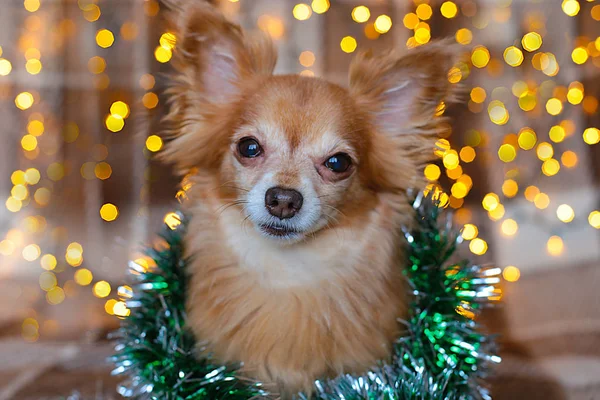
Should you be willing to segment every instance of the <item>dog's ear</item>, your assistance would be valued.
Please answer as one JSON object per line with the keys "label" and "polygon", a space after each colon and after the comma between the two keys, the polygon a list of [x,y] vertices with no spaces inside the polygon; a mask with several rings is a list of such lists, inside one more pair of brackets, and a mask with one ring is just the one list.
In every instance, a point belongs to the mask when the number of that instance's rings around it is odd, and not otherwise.
{"label": "dog's ear", "polygon": [[432,119],[440,103],[451,94],[452,90],[448,77],[448,73],[457,60],[457,47],[446,41],[440,41],[401,52],[395,51],[375,57],[369,52],[359,54],[352,62],[349,76],[351,93],[355,98],[359,106],[372,114],[379,130],[386,135],[396,136],[414,132],[414,128],[425,124]]}
{"label": "dog's ear", "polygon": [[167,93],[170,97],[171,109],[166,119],[170,125],[166,135],[169,140],[161,157],[174,163],[183,170],[196,166],[208,167],[215,162],[225,140],[224,134],[228,129],[227,124],[232,122],[226,115],[239,100],[244,88],[263,77],[272,74],[277,59],[276,52],[270,38],[261,33],[251,35],[245,32],[237,25],[227,20],[216,8],[204,1],[184,0],[170,0],[172,9],[169,17],[171,28],[176,38],[173,61],[176,71],[171,80],[171,86]]}
{"label": "dog's ear", "polygon": [[[411,184],[406,180],[412,180],[423,162],[432,156],[440,121],[435,115],[442,102],[453,100],[456,85],[451,84],[448,74],[457,61],[460,51],[456,45],[446,40],[403,51],[394,51],[375,56],[368,52],[357,55],[351,64],[349,76],[350,92],[359,108],[367,114],[374,134],[372,155],[374,159],[383,159],[388,161],[374,167],[382,181],[384,186],[400,188]],[[397,174],[405,174],[404,179]]]}

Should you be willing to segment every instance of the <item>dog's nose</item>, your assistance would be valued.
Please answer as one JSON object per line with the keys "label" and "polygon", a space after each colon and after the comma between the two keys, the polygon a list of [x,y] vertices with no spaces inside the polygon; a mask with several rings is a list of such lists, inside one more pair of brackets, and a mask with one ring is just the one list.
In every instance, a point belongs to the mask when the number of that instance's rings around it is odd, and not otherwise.
{"label": "dog's nose", "polygon": [[267,190],[265,197],[265,205],[270,214],[281,219],[286,219],[291,218],[301,209],[303,202],[303,198],[302,194],[295,190],[291,189],[286,189],[279,187],[274,187]]}

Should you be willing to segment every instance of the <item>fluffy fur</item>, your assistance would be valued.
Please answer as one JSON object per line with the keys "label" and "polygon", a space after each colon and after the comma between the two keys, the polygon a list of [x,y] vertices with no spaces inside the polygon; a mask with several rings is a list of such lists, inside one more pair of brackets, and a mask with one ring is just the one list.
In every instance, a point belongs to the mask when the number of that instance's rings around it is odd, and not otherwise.
{"label": "fluffy fur", "polygon": [[[172,23],[178,39],[174,61],[177,72],[172,81],[167,147],[161,156],[187,175],[188,211],[192,216],[186,240],[188,255],[192,258],[188,308],[190,327],[220,362],[244,362],[244,373],[269,384],[284,397],[300,390],[310,391],[313,380],[346,372],[362,372],[387,358],[401,327],[397,320],[406,313],[405,284],[397,266],[402,258],[398,227],[413,217],[406,202],[406,189],[422,185],[420,167],[433,153],[437,121],[434,115],[436,107],[451,89],[446,74],[454,62],[455,49],[447,43],[432,44],[403,53],[393,50],[379,57],[368,53],[357,56],[351,66],[348,90],[320,79],[292,75],[272,76],[277,54],[265,36],[250,36],[203,2],[179,0],[172,11]],[[295,189],[304,195],[304,204],[295,217],[280,221],[265,210],[265,190],[275,186]],[[352,168],[341,174],[333,172],[323,165],[329,157],[342,151],[352,159]],[[237,143],[247,136],[258,140],[264,152],[254,160],[240,156]],[[282,236],[272,236],[261,227],[277,225],[290,231]]]}

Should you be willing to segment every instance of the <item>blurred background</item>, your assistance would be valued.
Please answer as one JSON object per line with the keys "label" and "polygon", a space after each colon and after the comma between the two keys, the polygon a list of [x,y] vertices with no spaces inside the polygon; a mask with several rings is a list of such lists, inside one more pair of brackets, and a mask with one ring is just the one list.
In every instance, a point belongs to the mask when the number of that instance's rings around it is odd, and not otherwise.
{"label": "blurred background", "polygon": [[[439,144],[444,149],[424,173],[462,228],[465,254],[478,262],[489,262],[503,268],[502,304],[483,318],[490,331],[500,333],[502,363],[489,383],[496,399],[600,399],[600,221],[599,186],[600,176],[598,98],[600,94],[600,0],[304,0],[222,0],[219,5],[228,16],[250,29],[261,29],[271,34],[279,49],[278,72],[323,77],[345,85],[348,65],[355,51],[368,48],[383,51],[390,46],[415,47],[440,37],[453,37],[464,46],[465,59],[448,75],[451,82],[460,82],[466,88],[462,104],[438,110],[452,117]],[[164,73],[170,71],[173,37],[163,25],[164,4],[155,0],[3,0],[0,9],[0,295],[0,399],[115,399],[118,379],[110,377],[110,367],[104,360],[113,351],[106,336],[128,312],[116,289],[124,282],[127,261],[147,262],[140,252],[144,243],[151,243],[160,224],[174,222],[172,213],[185,193],[168,167],[153,162],[153,154],[161,151],[158,120],[164,113]]]}

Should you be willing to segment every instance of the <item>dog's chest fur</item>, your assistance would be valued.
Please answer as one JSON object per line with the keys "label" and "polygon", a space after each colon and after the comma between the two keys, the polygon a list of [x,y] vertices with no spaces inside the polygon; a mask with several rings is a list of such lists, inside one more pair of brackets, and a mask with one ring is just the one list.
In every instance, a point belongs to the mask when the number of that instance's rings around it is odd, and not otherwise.
{"label": "dog's chest fur", "polygon": [[325,231],[301,244],[285,247],[261,238],[249,223],[242,223],[243,215],[233,208],[218,213],[220,204],[207,201],[190,209],[192,217],[187,236],[187,250],[192,257],[188,309],[190,325],[197,338],[208,343],[208,349],[222,362],[243,362],[246,375],[271,383],[284,394],[310,389],[315,378],[334,376],[342,372],[363,372],[380,360],[389,358],[392,343],[399,333],[398,318],[403,316],[405,309],[403,280],[398,267],[398,243],[394,213],[383,205],[352,225]]}

